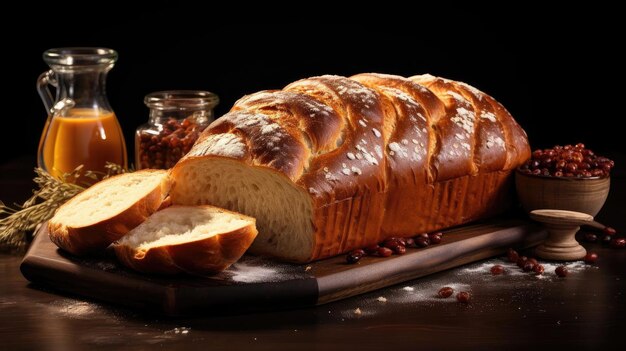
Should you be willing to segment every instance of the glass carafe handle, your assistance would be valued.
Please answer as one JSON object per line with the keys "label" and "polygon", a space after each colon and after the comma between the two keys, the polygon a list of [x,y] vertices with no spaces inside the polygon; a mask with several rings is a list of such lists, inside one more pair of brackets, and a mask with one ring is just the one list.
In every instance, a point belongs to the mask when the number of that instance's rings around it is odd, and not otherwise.
{"label": "glass carafe handle", "polygon": [[53,95],[48,86],[51,85],[57,88],[57,83],[52,70],[48,70],[39,76],[37,82],[37,90],[43,102],[47,112],[50,114],[54,103]]}
{"label": "glass carafe handle", "polygon": [[60,101],[55,104],[52,93],[48,86],[51,85],[56,88],[58,88],[57,82],[54,76],[54,72],[51,70],[45,72],[40,75],[37,81],[37,90],[43,102],[48,114],[53,115],[62,111],[73,107],[75,102],[71,99],[67,98]]}

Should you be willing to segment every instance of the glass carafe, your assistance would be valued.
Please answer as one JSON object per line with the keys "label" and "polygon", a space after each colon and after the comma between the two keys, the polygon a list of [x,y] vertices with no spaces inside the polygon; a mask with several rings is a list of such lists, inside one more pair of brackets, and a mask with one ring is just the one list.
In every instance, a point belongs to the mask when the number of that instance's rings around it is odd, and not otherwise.
{"label": "glass carafe", "polygon": [[[107,75],[117,59],[117,54],[114,50],[101,48],[58,48],[45,51],[42,58],[52,68],[40,76],[37,83],[38,91],[48,112],[47,120],[40,141],[38,153],[38,165],[53,176],[58,177],[70,172],[80,165],[86,170],[105,173],[106,162],[111,162],[127,168],[127,158],[125,141],[118,121],[108,102],[105,89]],[[56,99],[52,98],[52,93],[49,88],[50,84],[56,88]],[[81,182],[93,183],[94,180],[82,177]]]}

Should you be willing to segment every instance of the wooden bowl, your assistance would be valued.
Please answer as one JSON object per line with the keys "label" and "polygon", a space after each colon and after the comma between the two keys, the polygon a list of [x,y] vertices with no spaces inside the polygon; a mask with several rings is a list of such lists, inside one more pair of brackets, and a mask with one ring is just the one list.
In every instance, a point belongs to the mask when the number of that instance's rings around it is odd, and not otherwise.
{"label": "wooden bowl", "polygon": [[518,196],[525,210],[529,212],[538,209],[554,209],[567,210],[585,213],[595,217],[604,204],[609,192],[610,186],[610,177],[597,178],[575,178],[553,177],[529,175],[516,171],[515,181]]}

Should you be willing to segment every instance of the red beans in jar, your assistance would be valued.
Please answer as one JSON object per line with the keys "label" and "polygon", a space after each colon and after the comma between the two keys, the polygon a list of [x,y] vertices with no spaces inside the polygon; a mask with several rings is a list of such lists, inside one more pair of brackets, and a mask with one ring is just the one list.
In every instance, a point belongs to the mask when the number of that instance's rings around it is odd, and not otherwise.
{"label": "red beans in jar", "polygon": [[219,102],[217,95],[204,91],[163,91],[149,94],[145,97],[144,102],[150,109],[149,122],[137,128],[135,140],[135,161],[137,169],[151,168],[156,169],[167,169],[173,167],[179,159],[189,151],[203,130],[213,119],[213,109]]}
{"label": "red beans in jar", "polygon": [[136,134],[136,157],[138,169],[150,168],[157,169],[167,169],[173,167],[180,158],[189,152],[204,127],[192,119],[185,119],[181,121],[174,118],[169,118],[166,122],[155,128],[145,129],[138,130]]}

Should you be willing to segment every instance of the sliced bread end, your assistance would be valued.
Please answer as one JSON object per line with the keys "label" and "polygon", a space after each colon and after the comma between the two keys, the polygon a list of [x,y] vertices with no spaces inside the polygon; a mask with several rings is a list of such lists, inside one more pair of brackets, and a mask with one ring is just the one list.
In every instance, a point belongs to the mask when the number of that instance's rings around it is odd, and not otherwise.
{"label": "sliced bread end", "polygon": [[97,183],[76,196],[60,207],[48,223],[49,235],[52,241],[62,249],[76,255],[83,255],[105,249],[113,242],[119,239],[144,221],[161,206],[163,201],[168,194],[171,182],[167,171],[161,170],[142,170],[136,172],[117,175]]}
{"label": "sliced bread end", "polygon": [[252,243],[257,235],[256,222],[254,218],[211,206],[178,206],[174,205],[156,213],[114,244],[116,255],[123,264],[134,270],[146,273],[173,274],[184,272],[201,275],[217,273],[227,268],[241,257]]}

